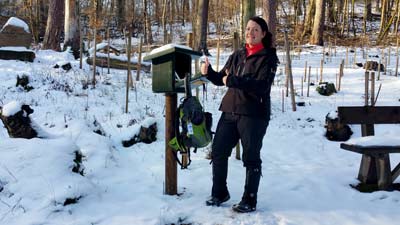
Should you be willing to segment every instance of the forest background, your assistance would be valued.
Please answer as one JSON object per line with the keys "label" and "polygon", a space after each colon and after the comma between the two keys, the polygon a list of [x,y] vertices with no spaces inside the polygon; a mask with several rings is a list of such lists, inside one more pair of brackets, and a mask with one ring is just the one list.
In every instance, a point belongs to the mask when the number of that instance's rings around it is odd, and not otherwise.
{"label": "forest background", "polygon": [[[224,45],[232,45],[232,37],[239,34],[243,34],[242,29],[248,18],[255,15],[263,16],[267,21],[271,31],[276,37],[276,46],[284,46],[283,31],[288,31],[289,38],[294,45],[307,43],[319,45],[326,43],[351,46],[362,45],[382,45],[395,44],[398,32],[399,18],[399,0],[299,0],[239,0],[234,1],[202,0],[54,0],[1,0],[0,5],[0,25],[4,24],[11,15],[21,18],[29,24],[33,37],[33,47],[61,51],[70,45],[76,56],[79,49],[79,41],[81,37],[87,44],[96,34],[96,40],[100,41],[108,38],[108,33],[111,39],[123,38],[130,32],[132,37],[143,37],[144,44],[150,48],[169,43],[187,43],[184,26],[191,26],[194,38],[189,44],[196,50],[203,50],[208,53],[207,46],[216,45],[218,39],[225,40]],[[173,39],[179,36],[179,40]]]}

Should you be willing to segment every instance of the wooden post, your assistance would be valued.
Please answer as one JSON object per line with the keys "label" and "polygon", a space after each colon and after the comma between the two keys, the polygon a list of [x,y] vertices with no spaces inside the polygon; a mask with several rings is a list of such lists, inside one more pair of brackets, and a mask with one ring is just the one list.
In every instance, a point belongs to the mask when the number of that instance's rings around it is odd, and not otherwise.
{"label": "wooden post", "polygon": [[363,105],[368,106],[368,102],[369,98],[368,99],[369,93],[369,71],[365,71],[365,104]]}
{"label": "wooden post", "polygon": [[301,96],[303,96],[303,83],[304,83],[302,78],[300,76],[301,90]]}
{"label": "wooden post", "polygon": [[382,74],[387,75],[387,71],[388,61],[386,57],[385,58],[385,64],[384,73]]}
{"label": "wooden post", "polygon": [[83,53],[83,42],[82,31],[82,27],[80,30],[80,41],[79,39],[80,43],[80,67],[78,68],[82,69],[83,59],[82,61]]}
{"label": "wooden post", "polygon": [[336,50],[337,46],[337,40],[335,35],[335,44],[334,51],[334,55],[336,58],[337,48]]}
{"label": "wooden post", "polygon": [[282,95],[281,93],[282,101],[282,112],[286,111],[284,109],[284,103],[285,95],[284,97],[285,93],[284,95],[284,89],[282,89]]}
{"label": "wooden post", "polygon": [[304,82],[306,82],[307,72],[307,60],[305,63],[304,77]]}
{"label": "wooden post", "polygon": [[137,70],[136,81],[139,81],[140,79],[141,68],[142,58],[142,50],[143,38],[144,37],[140,36],[139,41],[139,46],[138,50],[139,54],[138,55],[138,59]]}
{"label": "wooden post", "polygon": [[388,53],[388,63],[390,66],[391,56],[391,46],[389,46]]}
{"label": "wooden post", "polygon": [[294,90],[294,86],[292,72],[290,54],[290,45],[288,37],[287,31],[286,29],[284,33],[285,37],[286,53],[287,63],[288,79],[290,87],[291,96],[292,106],[292,111],[296,111],[295,95]]}
{"label": "wooden post", "polygon": [[[233,43],[233,51],[234,51],[238,50],[239,46],[239,34],[236,32],[234,32]],[[241,160],[240,147],[240,140],[236,145],[235,150],[236,148],[235,153],[235,157],[237,160]]]}
{"label": "wooden post", "polygon": [[338,73],[336,73],[335,76],[335,86],[338,87]]}
{"label": "wooden post", "polygon": [[97,43],[96,39],[97,33],[96,27],[94,27],[94,32],[93,30],[94,36],[94,45],[93,49],[94,47],[93,58],[93,72],[92,83],[93,87],[95,87],[96,81],[96,61]]}
{"label": "wooden post", "polygon": [[219,71],[219,67],[220,55],[220,43],[221,41],[220,36],[217,41],[217,48],[216,63],[216,71]]}
{"label": "wooden post", "polygon": [[108,42],[107,53],[107,74],[110,74],[110,28],[108,28],[107,31],[107,38]]}
{"label": "wooden post", "polygon": [[233,39],[233,51],[237,50],[239,47],[239,36],[238,32],[234,32]]}
{"label": "wooden post", "polygon": [[378,72],[377,79],[379,82],[380,78],[381,66],[381,60],[379,60],[378,67]]}
{"label": "wooden post", "polygon": [[352,68],[354,68],[357,62],[357,48],[354,48],[354,57],[353,61]]}
{"label": "wooden post", "polygon": [[307,87],[307,97],[309,97],[310,83],[311,70],[311,66],[309,66],[308,80],[307,84],[308,82]]}
{"label": "wooden post", "polygon": [[344,62],[344,61],[343,59],[340,65],[339,74],[339,78],[338,91],[340,91],[341,87],[341,80],[343,76]]}
{"label": "wooden post", "polygon": [[131,29],[129,29],[128,36],[127,54],[127,76],[126,93],[126,98],[125,113],[128,113],[129,95],[129,87],[131,82],[132,84],[131,70],[130,66],[131,54]]}
{"label": "wooden post", "polygon": [[371,75],[371,92],[370,96],[371,94],[370,98],[371,106],[374,106],[375,100],[375,72],[371,72],[370,77]]}
{"label": "wooden post", "polygon": [[323,73],[324,59],[321,59],[320,66],[320,84],[323,80]]}
{"label": "wooden post", "polygon": [[165,101],[166,106],[165,125],[165,165],[165,194],[170,195],[177,195],[177,165],[173,150],[168,144],[171,139],[175,136],[175,122],[174,124],[176,114],[177,102],[177,93],[171,94],[166,94]]}
{"label": "wooden post", "polygon": [[345,63],[344,65],[347,69],[348,65],[348,54],[349,50],[347,46],[346,49],[346,54]]}
{"label": "wooden post", "polygon": [[[398,75],[399,59],[399,38],[397,38],[396,51],[396,61],[395,74],[396,78]],[[399,8],[399,12],[400,14],[400,10]]]}

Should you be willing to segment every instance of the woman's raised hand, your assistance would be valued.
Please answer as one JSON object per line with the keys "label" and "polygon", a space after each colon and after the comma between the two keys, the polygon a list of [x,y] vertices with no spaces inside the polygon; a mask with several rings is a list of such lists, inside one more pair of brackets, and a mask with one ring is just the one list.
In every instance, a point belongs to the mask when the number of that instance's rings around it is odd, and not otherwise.
{"label": "woman's raised hand", "polygon": [[208,57],[204,57],[205,60],[200,63],[200,71],[202,75],[207,75],[208,73],[209,62]]}

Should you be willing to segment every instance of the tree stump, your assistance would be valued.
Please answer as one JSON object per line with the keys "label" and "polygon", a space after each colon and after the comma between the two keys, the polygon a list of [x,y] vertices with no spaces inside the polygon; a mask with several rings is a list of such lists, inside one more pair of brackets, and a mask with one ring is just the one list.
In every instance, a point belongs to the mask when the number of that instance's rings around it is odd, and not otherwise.
{"label": "tree stump", "polygon": [[21,76],[17,76],[17,78],[16,87],[21,86],[24,90],[29,92],[30,90],[34,89],[33,87],[28,85],[29,83],[29,77],[27,75],[23,75],[20,77]]}
{"label": "tree stump", "polygon": [[25,138],[29,139],[37,137],[38,133],[37,132],[31,125],[31,121],[29,115],[33,113],[34,109],[31,109],[29,105],[22,105],[20,111],[19,111],[13,115],[4,115],[3,112],[4,107],[3,109],[2,109],[0,114],[0,118],[5,126],[11,138]]}
{"label": "tree stump", "polygon": [[350,138],[353,133],[350,127],[346,124],[340,123],[338,118],[337,113],[338,112],[334,113],[331,112],[326,115],[325,123],[326,133],[325,135],[329,141],[346,141]]}
{"label": "tree stump", "polygon": [[319,86],[316,89],[318,93],[325,96],[329,96],[337,92],[334,84],[332,83],[324,82],[320,82]]}
{"label": "tree stump", "polygon": [[[379,63],[375,61],[368,61],[364,64],[363,68],[367,70],[374,71],[378,71]],[[383,72],[384,70],[384,65],[382,64],[380,64],[380,71]]]}
{"label": "tree stump", "polygon": [[125,147],[129,147],[137,143],[142,142],[148,144],[152,143],[152,142],[156,141],[156,137],[158,129],[157,128],[157,124],[155,123],[151,125],[148,128],[141,126],[140,131],[138,135],[134,135],[131,139],[122,141],[123,146]]}

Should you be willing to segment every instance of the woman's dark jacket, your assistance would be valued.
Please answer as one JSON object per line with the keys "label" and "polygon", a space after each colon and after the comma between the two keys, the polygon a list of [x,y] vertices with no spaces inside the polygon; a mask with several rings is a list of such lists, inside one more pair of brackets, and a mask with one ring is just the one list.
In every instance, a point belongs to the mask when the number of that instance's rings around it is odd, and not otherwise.
{"label": "woman's dark jacket", "polygon": [[[224,85],[222,80],[223,76],[228,75],[226,85],[229,89],[223,99],[219,109],[224,112],[252,116],[263,117],[269,120],[271,111],[270,95],[271,87],[274,79],[277,66],[279,61],[277,57],[275,48],[263,49],[250,56],[246,57],[246,48],[242,48],[231,55],[224,67],[220,72],[214,71],[209,65],[207,77],[213,84],[220,86]],[[230,72],[226,74],[226,70]]]}

